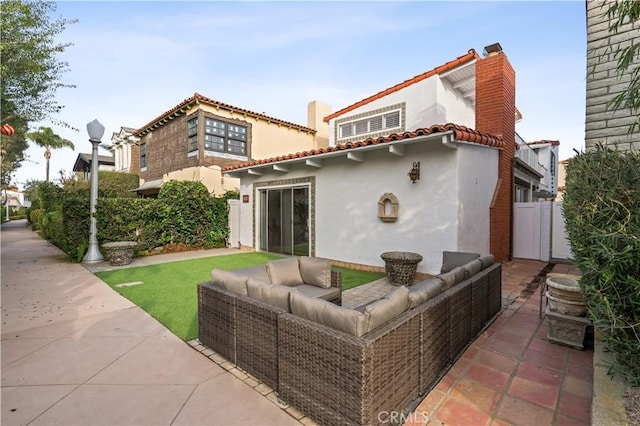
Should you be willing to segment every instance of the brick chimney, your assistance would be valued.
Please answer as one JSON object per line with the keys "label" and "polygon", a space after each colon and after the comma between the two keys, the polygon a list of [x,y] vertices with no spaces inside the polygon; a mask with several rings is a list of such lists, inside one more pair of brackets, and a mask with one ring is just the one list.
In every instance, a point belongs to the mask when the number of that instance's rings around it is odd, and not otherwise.
{"label": "brick chimney", "polygon": [[496,43],[485,48],[486,57],[476,60],[476,93],[475,126],[477,130],[504,137],[504,147],[499,154],[499,166],[498,183],[496,187],[490,213],[490,251],[495,256],[496,260],[502,262],[511,258],[512,251],[513,209],[513,160],[515,153],[515,73],[500,45]]}

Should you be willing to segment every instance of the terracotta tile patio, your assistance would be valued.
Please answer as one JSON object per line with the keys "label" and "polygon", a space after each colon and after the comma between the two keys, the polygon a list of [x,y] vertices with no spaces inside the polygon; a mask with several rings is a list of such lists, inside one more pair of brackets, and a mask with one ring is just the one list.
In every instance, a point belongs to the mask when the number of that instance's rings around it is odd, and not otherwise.
{"label": "terracotta tile patio", "polygon": [[[548,325],[540,316],[540,288],[535,288],[543,280],[547,263],[520,259],[503,265],[503,299],[508,306],[486,331],[471,345],[438,384],[419,404],[404,425],[428,425],[590,425],[593,367],[593,344],[588,342],[583,351],[551,343],[546,340]],[[579,273],[571,265],[555,264],[552,271],[562,273]]]}

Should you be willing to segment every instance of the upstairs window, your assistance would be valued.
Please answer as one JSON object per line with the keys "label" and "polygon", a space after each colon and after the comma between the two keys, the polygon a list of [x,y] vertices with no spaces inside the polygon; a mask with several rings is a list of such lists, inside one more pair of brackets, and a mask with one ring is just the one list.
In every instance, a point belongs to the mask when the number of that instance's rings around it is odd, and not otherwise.
{"label": "upstairs window", "polygon": [[146,146],[146,143],[142,143],[141,145],[140,143],[140,168],[144,170],[147,166]]}
{"label": "upstairs window", "polygon": [[247,148],[247,127],[233,124],[210,118],[205,118],[205,139],[204,143],[205,151],[214,151],[246,156]]}
{"label": "upstairs window", "polygon": [[339,125],[338,135],[338,139],[345,139],[360,136],[365,136],[380,132],[388,134],[395,130],[401,130],[401,109],[396,110],[353,120]]}
{"label": "upstairs window", "polygon": [[198,125],[198,121],[197,117],[188,121],[187,125],[188,129],[188,135],[187,139],[188,143],[188,153],[193,152],[198,150],[198,137],[197,133]]}

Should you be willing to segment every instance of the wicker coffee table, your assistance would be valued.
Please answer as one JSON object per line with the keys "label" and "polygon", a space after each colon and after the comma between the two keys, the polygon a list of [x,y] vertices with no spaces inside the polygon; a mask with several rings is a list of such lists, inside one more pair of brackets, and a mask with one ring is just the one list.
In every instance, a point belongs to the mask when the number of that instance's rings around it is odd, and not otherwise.
{"label": "wicker coffee table", "polygon": [[424,259],[419,253],[405,252],[395,252],[386,252],[381,254],[381,258],[385,261],[385,270],[387,278],[392,285],[399,286],[409,286],[413,285],[417,269],[418,263]]}

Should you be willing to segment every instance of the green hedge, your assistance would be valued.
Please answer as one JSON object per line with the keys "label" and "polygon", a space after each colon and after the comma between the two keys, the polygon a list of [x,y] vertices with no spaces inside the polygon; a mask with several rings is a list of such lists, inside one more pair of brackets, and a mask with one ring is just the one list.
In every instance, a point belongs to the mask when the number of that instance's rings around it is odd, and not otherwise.
{"label": "green hedge", "polygon": [[[227,199],[239,197],[238,192],[229,192],[219,197],[211,196],[202,182],[172,181],[164,184],[157,199],[130,198],[127,191],[112,190],[100,192],[96,207],[97,237],[99,244],[116,241],[138,241],[138,254],[147,254],[150,250],[163,247],[169,244],[191,248],[203,248],[224,247],[228,234],[228,214]],[[37,192],[44,196],[36,202],[40,205],[54,206],[54,210],[35,209],[30,211],[30,219],[34,229],[41,229],[41,234],[67,253],[71,260],[81,261],[88,247],[90,220],[89,188],[75,182],[68,187],[55,189],[44,183],[45,190]],[[50,194],[58,194],[54,203],[48,198]]]}
{"label": "green hedge", "polygon": [[600,147],[594,151],[571,158],[567,164],[566,192],[563,205],[569,238],[576,264],[584,274],[580,282],[589,310],[589,316],[596,329],[600,331],[606,348],[615,354],[615,361],[610,370],[610,374],[619,374],[636,386],[640,385],[640,154],[636,152],[624,153]]}

